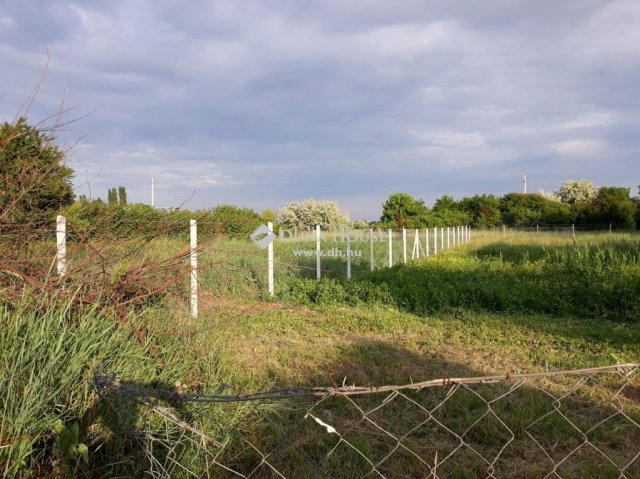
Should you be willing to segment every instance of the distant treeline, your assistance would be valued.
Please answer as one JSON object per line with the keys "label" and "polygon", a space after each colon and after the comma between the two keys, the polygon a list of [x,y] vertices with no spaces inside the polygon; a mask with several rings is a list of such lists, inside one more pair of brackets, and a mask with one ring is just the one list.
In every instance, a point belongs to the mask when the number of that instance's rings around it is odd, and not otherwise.
{"label": "distant treeline", "polygon": [[274,222],[276,227],[310,229],[315,224],[321,224],[324,229],[380,227],[385,228],[413,228],[443,226],[470,225],[476,228],[489,228],[502,226],[529,227],[552,225],[579,225],[605,228],[610,225],[616,229],[633,229],[640,226],[640,202],[638,198],[631,198],[629,188],[601,187],[588,199],[570,203],[538,193],[534,194],[511,193],[500,197],[489,195],[477,195],[457,201],[446,195],[438,199],[431,209],[422,202],[405,193],[394,193],[384,202],[381,220],[372,222],[352,221],[340,213],[335,203],[311,200],[287,205],[277,212],[268,209],[260,213],[251,209],[228,205],[222,205],[199,211],[178,210],[171,212],[155,209],[145,204],[108,204],[101,200],[92,200],[82,197],[61,211],[67,218],[70,235],[123,237],[130,234],[154,235],[163,234],[188,236],[189,219],[198,219],[199,235],[206,237],[246,238],[259,225],[268,221]]}
{"label": "distant treeline", "polygon": [[464,198],[458,201],[446,195],[438,199],[432,208],[428,208],[422,200],[418,200],[405,193],[392,194],[383,205],[383,213],[378,224],[383,227],[404,227],[413,228],[434,226],[471,225],[476,228],[489,228],[503,225],[521,227],[534,227],[538,225],[564,225],[609,226],[618,229],[632,229],[640,227],[640,201],[638,197],[630,198],[630,189],[619,187],[601,187],[588,197],[569,202],[563,200],[555,195],[512,193],[499,197],[492,195],[478,195]]}
{"label": "distant treeline", "polygon": [[387,228],[471,225],[476,228],[487,228],[505,225],[531,228],[537,225],[588,225],[604,227],[610,225],[617,229],[633,229],[640,226],[640,198],[632,197],[629,189],[615,186],[597,188],[588,180],[566,180],[557,192],[529,194],[510,193],[503,196],[478,195],[457,200],[447,195],[440,197],[430,209],[424,202],[405,193],[394,193],[383,203],[380,221],[354,221],[332,201],[318,201],[311,199],[289,203],[278,211],[266,210],[262,213],[246,208],[224,205],[201,211],[162,211],[143,204],[128,204],[125,186],[109,189],[106,201],[75,197],[72,186],[73,170],[64,164],[64,152],[55,145],[50,131],[31,126],[24,117],[13,123],[0,123],[0,226],[20,225],[36,230],[48,231],[58,212],[68,216],[70,231],[77,235],[128,234],[135,232],[143,234],[169,233],[187,235],[189,218],[199,219],[201,234],[245,238],[261,223],[272,220],[276,227],[303,230],[319,225],[324,229],[383,227]]}

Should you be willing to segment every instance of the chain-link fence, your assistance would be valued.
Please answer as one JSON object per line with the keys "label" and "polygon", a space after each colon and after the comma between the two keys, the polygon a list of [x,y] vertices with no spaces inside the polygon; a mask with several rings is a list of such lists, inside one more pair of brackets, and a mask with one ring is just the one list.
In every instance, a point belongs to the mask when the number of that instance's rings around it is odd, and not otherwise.
{"label": "chain-link fence", "polygon": [[109,377],[96,378],[95,386],[107,408],[115,413],[129,438],[144,451],[146,473],[153,477],[230,477],[251,478],[282,477],[479,478],[640,478],[640,364],[623,365],[546,373],[441,379],[399,386],[369,387],[342,386],[327,388],[275,388],[256,394],[238,394],[225,388],[212,395],[153,389],[120,383]]}

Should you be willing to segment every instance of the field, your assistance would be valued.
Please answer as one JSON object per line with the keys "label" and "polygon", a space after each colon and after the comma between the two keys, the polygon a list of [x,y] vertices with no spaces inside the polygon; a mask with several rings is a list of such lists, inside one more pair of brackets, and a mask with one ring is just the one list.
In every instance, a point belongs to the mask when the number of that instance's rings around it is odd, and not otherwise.
{"label": "field", "polygon": [[[125,386],[190,394],[216,393],[237,396],[273,388],[403,385],[433,379],[542,372],[640,362],[640,237],[636,234],[503,233],[474,231],[472,242],[388,269],[386,244],[375,245],[376,272],[369,273],[368,243],[353,261],[353,280],[346,281],[345,258],[323,258],[323,281],[315,281],[315,258],[295,256],[294,249],[315,249],[315,243],[275,242],[275,298],[266,295],[266,254],[248,241],[200,239],[200,313],[197,319],[189,318],[188,278],[168,288],[166,294],[138,310],[126,325],[91,307],[80,311],[60,306],[42,313],[28,301],[1,309],[4,327],[0,333],[0,390],[6,391],[0,428],[0,466],[8,476],[56,474],[60,471],[93,477],[167,475],[172,477],[365,477],[486,477],[490,466],[498,477],[544,477],[560,460],[586,440],[614,459],[606,460],[593,446],[583,448],[560,465],[555,474],[563,478],[640,477],[640,450],[640,381],[636,373],[613,401],[606,395],[620,387],[621,375],[581,375],[527,381],[512,391],[513,381],[458,388],[440,387],[392,395],[335,396],[325,399],[301,398],[223,403],[176,403],[170,394],[156,399],[105,389],[98,396],[92,386],[95,375],[115,379]],[[159,260],[185,248],[183,239],[156,238],[132,261]],[[180,427],[187,423],[227,446],[220,449],[194,439],[194,432]],[[306,415],[344,431],[341,442]],[[401,242],[394,239],[394,262],[401,263]],[[549,394],[556,398],[569,394],[557,410]],[[623,405],[627,416],[616,415],[618,404]],[[71,257],[83,255],[70,244]],[[527,427],[541,417],[530,436]],[[129,332],[144,331],[143,339]],[[601,421],[608,427],[590,428]],[[363,418],[361,411],[377,410]],[[236,476],[218,464],[239,472]],[[488,465],[485,458],[500,458]]]}

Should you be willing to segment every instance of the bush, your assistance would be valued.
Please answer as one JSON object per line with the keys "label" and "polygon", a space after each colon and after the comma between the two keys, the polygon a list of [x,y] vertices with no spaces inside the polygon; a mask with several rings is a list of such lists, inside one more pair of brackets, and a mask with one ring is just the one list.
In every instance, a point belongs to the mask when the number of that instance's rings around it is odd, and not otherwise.
{"label": "bush", "polygon": [[135,235],[152,236],[161,232],[170,232],[175,229],[174,225],[166,220],[175,218],[170,213],[166,213],[157,210],[148,205],[138,203],[124,206],[111,207],[111,223],[108,229],[113,235],[119,238],[125,238]]}
{"label": "bush", "polygon": [[222,205],[211,209],[194,212],[183,210],[172,212],[157,210],[146,204],[108,205],[101,200],[92,201],[82,198],[61,212],[67,217],[67,223],[71,238],[80,236],[84,238],[100,237],[105,238],[129,238],[127,237],[165,235],[189,238],[189,219],[198,220],[198,232],[200,237],[221,237],[247,239],[252,231],[264,221],[263,217],[253,210],[229,205]]}
{"label": "bush", "polygon": [[221,205],[211,209],[197,212],[193,215],[198,221],[198,226],[199,236],[206,237],[223,237],[241,239],[248,239],[249,235],[261,224],[265,222],[262,216],[253,210],[248,208],[241,208],[231,205]]}
{"label": "bush", "polygon": [[364,279],[360,280],[345,282],[332,279],[323,279],[319,281],[310,279],[294,279],[288,283],[288,290],[284,294],[288,299],[307,304],[317,304],[321,305],[336,304],[346,304],[354,306],[363,304],[372,305],[378,304],[383,305],[391,305],[395,303],[386,284],[375,284]]}
{"label": "bush", "polygon": [[67,217],[67,227],[71,239],[80,238],[84,239],[99,238],[120,239],[144,236],[150,237],[161,234],[180,234],[188,237],[189,212],[181,212],[169,213],[155,209],[148,205],[139,203],[120,206],[106,204],[101,200],[92,201],[84,199],[80,199],[60,213]]}
{"label": "bush", "polygon": [[5,221],[31,223],[52,221],[55,214],[59,209],[72,203],[74,197],[71,181],[73,170],[64,165],[64,152],[53,143],[54,138],[40,130],[27,124],[26,118],[19,118],[15,124],[3,123],[0,127],[0,220]]}

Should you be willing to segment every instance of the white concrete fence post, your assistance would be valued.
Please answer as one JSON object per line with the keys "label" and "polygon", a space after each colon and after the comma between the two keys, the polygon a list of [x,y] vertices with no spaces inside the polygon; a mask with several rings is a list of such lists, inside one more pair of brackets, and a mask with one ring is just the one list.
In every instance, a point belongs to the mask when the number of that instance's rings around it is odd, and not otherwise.
{"label": "white concrete fence post", "polygon": [[425,255],[428,259],[430,253],[429,250],[429,229],[427,228],[425,228]]}
{"label": "white concrete fence post", "polygon": [[404,226],[402,229],[403,254],[403,263],[406,264],[407,262],[407,240],[406,229]]}
{"label": "white concrete fence post", "polygon": [[434,255],[437,255],[438,244],[437,237],[437,227],[434,227]]}
{"label": "white concrete fence post", "polygon": [[349,228],[347,228],[346,248],[347,262],[347,279],[350,280],[351,278],[351,232]]}
{"label": "white concrete fence post", "polygon": [[373,228],[370,228],[369,234],[370,252],[370,268],[371,272],[373,272],[375,267],[374,250],[373,232]]}
{"label": "white concrete fence post", "polygon": [[441,250],[443,250],[445,249],[444,244],[444,228],[443,226],[440,230],[441,242],[440,241]]}
{"label": "white concrete fence post", "polygon": [[318,223],[315,230],[316,242],[316,275],[318,280],[321,279],[321,229]]}
{"label": "white concrete fence post", "polygon": [[56,257],[57,273],[61,279],[64,279],[66,272],[66,216],[58,215],[56,219]]}
{"label": "white concrete fence post", "polygon": [[[451,227],[447,227],[447,249],[450,249],[451,245],[450,240],[450,231]],[[454,240],[454,244],[455,246],[455,242]]]}
{"label": "white concrete fence post", "polygon": [[191,296],[190,300],[191,304],[191,317],[195,319],[198,315],[198,289],[197,266],[197,221],[191,218],[190,223],[190,258],[191,272],[190,276],[191,280]]}
{"label": "white concrete fence post", "polygon": [[[273,248],[275,243],[273,241],[267,246],[268,266],[268,293],[270,296],[274,296],[274,252]],[[273,223],[268,221],[267,226],[271,232],[273,230]]]}
{"label": "white concrete fence post", "polygon": [[393,267],[393,262],[392,241],[392,229],[388,229],[388,261],[389,267]]}

